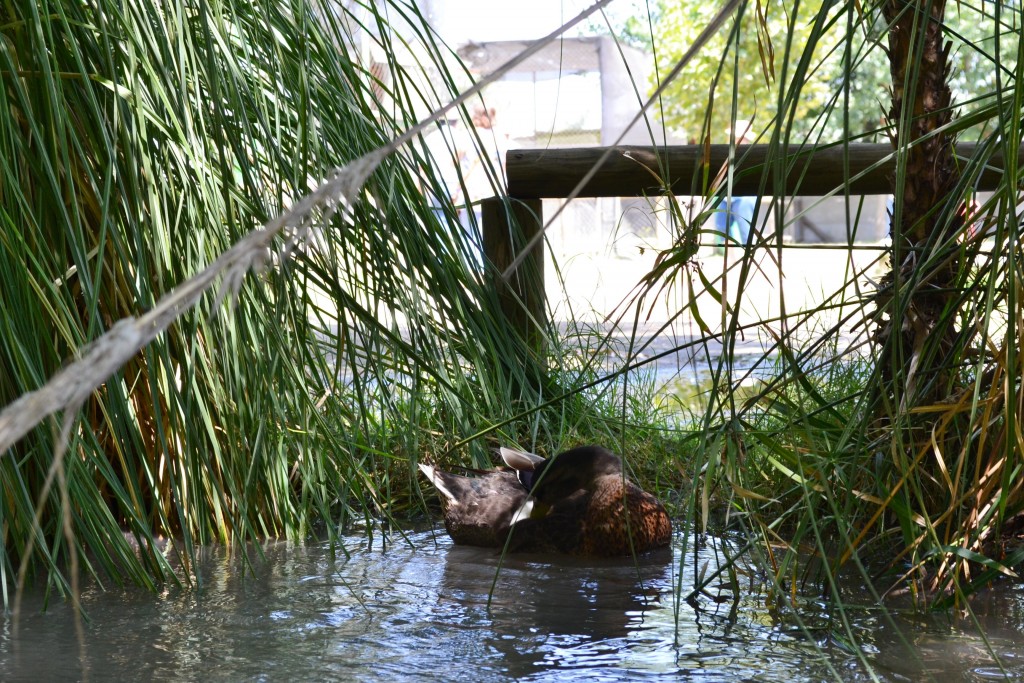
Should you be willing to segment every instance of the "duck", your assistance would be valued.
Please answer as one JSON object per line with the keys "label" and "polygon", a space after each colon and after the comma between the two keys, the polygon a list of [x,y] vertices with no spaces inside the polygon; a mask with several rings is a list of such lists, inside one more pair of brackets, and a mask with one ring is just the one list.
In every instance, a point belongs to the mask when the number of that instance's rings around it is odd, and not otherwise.
{"label": "duck", "polygon": [[662,503],[625,477],[621,457],[601,446],[581,446],[558,454],[550,459],[524,451],[503,447],[499,451],[506,467],[482,472],[475,476],[450,474],[422,462],[418,467],[439,492],[446,530],[456,544],[502,548],[515,552],[561,553],[582,556],[605,557],[638,554],[669,545],[672,533],[670,519]]}

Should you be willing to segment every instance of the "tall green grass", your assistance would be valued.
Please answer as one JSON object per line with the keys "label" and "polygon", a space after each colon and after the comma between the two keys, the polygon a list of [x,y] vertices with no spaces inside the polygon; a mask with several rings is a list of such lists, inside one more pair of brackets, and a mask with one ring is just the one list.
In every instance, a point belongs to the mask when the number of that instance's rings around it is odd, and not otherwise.
{"label": "tall green grass", "polygon": [[[287,210],[326,178],[350,178],[339,167],[386,146],[470,84],[470,78],[412,7],[404,3],[56,3],[9,4],[3,11],[2,181],[0,404],[22,409],[41,397],[32,393],[60,370],[104,369],[120,333],[144,347],[94,390],[83,382],[53,404],[67,408],[60,422],[42,424],[0,455],[0,588],[7,603],[18,580],[38,580],[66,595],[74,563],[97,580],[145,584],[188,577],[195,547],[278,536],[301,540],[317,533],[336,540],[350,526],[389,523],[414,485],[414,462],[421,457],[489,463],[488,439],[557,441],[563,419],[582,424],[596,404],[579,400],[553,403],[534,389],[542,363],[500,317],[489,274],[478,266],[479,227],[460,227],[445,179],[439,177],[440,155],[456,153],[426,139],[440,134],[433,123],[392,157],[371,157],[371,175]],[[174,289],[201,271],[211,291]],[[5,436],[17,430],[5,419]]]}
{"label": "tall green grass", "polygon": [[[753,293],[758,258],[770,251],[785,275],[787,246],[781,237],[789,222],[791,198],[774,191],[785,173],[801,175],[781,162],[763,172],[761,219],[770,211],[772,218],[748,250],[730,245],[731,282],[709,274],[690,249],[686,231],[707,230],[701,223],[718,198],[731,193],[727,171],[693,188],[704,200],[704,213],[692,221],[679,220],[679,246],[662,256],[666,267],[653,276],[644,295],[650,298],[674,281],[721,302],[720,320],[701,319],[694,304],[678,312],[711,337],[722,338],[726,350],[711,370],[713,386],[695,423],[699,426],[698,481],[689,501],[692,511],[706,518],[716,499],[732,508],[731,520],[745,529],[751,539],[785,544],[765,556],[777,586],[794,586],[806,570],[809,551],[816,576],[841,606],[839,576],[849,569],[869,586],[889,566],[888,586],[909,584],[924,604],[949,604],[1015,570],[1023,558],[1006,540],[1024,506],[1019,477],[1024,446],[1016,433],[1021,414],[1020,303],[1019,139],[1020,10],[1002,3],[949,6],[939,30],[951,42],[954,64],[971,72],[952,71],[950,82],[964,99],[938,131],[949,138],[980,141],[974,156],[956,158],[954,188],[934,206],[913,206],[913,214],[934,221],[934,229],[920,237],[920,224],[894,232],[897,250],[886,244],[898,274],[880,283],[851,268],[846,280],[860,282],[860,291],[826,292],[811,310],[782,309],[780,318],[747,324],[738,311]],[[794,42],[798,30],[771,35],[775,74],[764,87],[777,115],[754,122],[760,139],[780,161],[792,148],[826,143],[857,144],[849,123],[864,116],[849,109],[865,95],[857,70],[873,63],[891,28],[881,3],[801,5],[787,19],[812,28],[805,42]],[[903,191],[905,179],[923,170],[910,164],[911,152],[932,143],[936,134],[914,140],[906,131],[922,123],[913,113],[876,131],[896,138],[895,221],[909,214],[915,197]],[[746,370],[737,372],[731,348],[736,338],[769,329],[763,364],[772,365],[771,378],[753,398],[738,394]],[[829,73],[838,74],[834,92],[813,121],[796,121],[810,83]],[[992,195],[976,194],[978,175],[1000,154],[1006,171]],[[947,303],[926,331],[914,306],[937,290]],[[843,184],[833,194],[846,198],[848,240],[854,242],[860,207]],[[910,87],[919,75],[913,51],[906,80],[888,87]],[[762,19],[748,10],[739,20],[749,35]],[[731,99],[737,119],[737,91],[715,92],[715,104]],[[927,3],[904,3],[899,16],[914,16]],[[820,330],[821,317],[835,311],[841,323]],[[725,51],[719,69],[734,69],[735,52]],[[993,74],[966,91],[971,73]],[[887,111],[884,83],[878,83],[877,98]],[[976,201],[972,214],[964,221],[961,205]],[[831,138],[837,125],[848,132],[838,140]],[[843,67],[838,73],[829,66],[841,58]]]}

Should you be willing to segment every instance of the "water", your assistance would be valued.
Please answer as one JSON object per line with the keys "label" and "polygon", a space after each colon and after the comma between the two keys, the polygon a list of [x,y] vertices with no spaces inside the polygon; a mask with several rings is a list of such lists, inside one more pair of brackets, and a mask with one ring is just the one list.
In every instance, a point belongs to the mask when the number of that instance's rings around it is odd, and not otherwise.
{"label": "water", "polygon": [[[715,586],[698,602],[699,610],[674,599],[676,585],[693,586],[695,567],[717,567],[724,541],[708,542],[681,562],[678,549],[645,558],[639,567],[627,560],[584,562],[569,558],[507,557],[498,574],[499,557],[491,550],[454,547],[445,536],[422,531],[383,546],[379,534],[371,544],[361,537],[350,538],[349,556],[332,557],[328,547],[267,543],[248,569],[242,558],[219,549],[207,550],[200,564],[202,586],[169,589],[157,595],[133,589],[86,589],[81,598],[88,616],[82,643],[77,639],[72,609],[60,603],[43,613],[39,595],[27,595],[17,632],[8,617],[0,623],[0,681],[76,680],[275,681],[283,680],[430,681],[588,680],[609,681],[683,677],[709,681],[771,681],[870,680],[868,666],[880,680],[989,680],[1003,676],[980,636],[945,616],[884,616],[878,609],[853,613],[852,629],[864,653],[863,660],[812,623],[806,632],[767,607],[765,597],[755,591],[734,597],[729,587]],[[1024,590],[1007,586],[996,599],[979,600],[990,645],[1010,673],[1024,676]],[[828,613],[810,603],[803,615],[822,623]]]}

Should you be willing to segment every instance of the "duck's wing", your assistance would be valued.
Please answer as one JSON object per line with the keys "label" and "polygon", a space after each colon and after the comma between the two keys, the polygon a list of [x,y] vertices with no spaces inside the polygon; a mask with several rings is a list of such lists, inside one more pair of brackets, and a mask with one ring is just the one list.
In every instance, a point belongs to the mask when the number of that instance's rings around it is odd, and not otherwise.
{"label": "duck's wing", "polygon": [[420,470],[435,487],[447,503],[458,501],[454,489],[448,485],[450,481],[456,476],[441,472],[432,466],[419,462],[418,466]]}
{"label": "duck's wing", "polygon": [[510,524],[524,516],[529,516],[531,505],[526,490],[511,471],[491,471],[475,477],[469,477],[442,472],[429,465],[420,464],[419,468],[437,489],[441,496],[446,529],[457,544],[484,546],[500,546],[504,544]]}
{"label": "duck's wing", "polygon": [[512,471],[489,471],[470,477],[441,471],[432,466],[420,463],[418,467],[437,489],[448,503],[461,504],[493,497],[516,499],[525,499],[527,493]]}

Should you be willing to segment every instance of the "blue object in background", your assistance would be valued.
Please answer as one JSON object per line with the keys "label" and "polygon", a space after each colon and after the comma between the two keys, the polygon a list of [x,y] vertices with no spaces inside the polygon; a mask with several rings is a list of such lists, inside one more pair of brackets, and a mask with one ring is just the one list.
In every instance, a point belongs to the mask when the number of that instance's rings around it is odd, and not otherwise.
{"label": "blue object in background", "polygon": [[756,207],[756,197],[735,197],[732,202],[731,211],[731,219],[728,232],[729,236],[734,239],[740,244],[745,246],[749,244],[752,220]]}
{"label": "blue object in background", "polygon": [[749,244],[752,218],[756,208],[757,197],[734,197],[730,200],[724,199],[715,215],[715,228],[719,235],[715,238],[718,244],[724,243],[724,236],[727,235],[737,243],[744,245]]}

